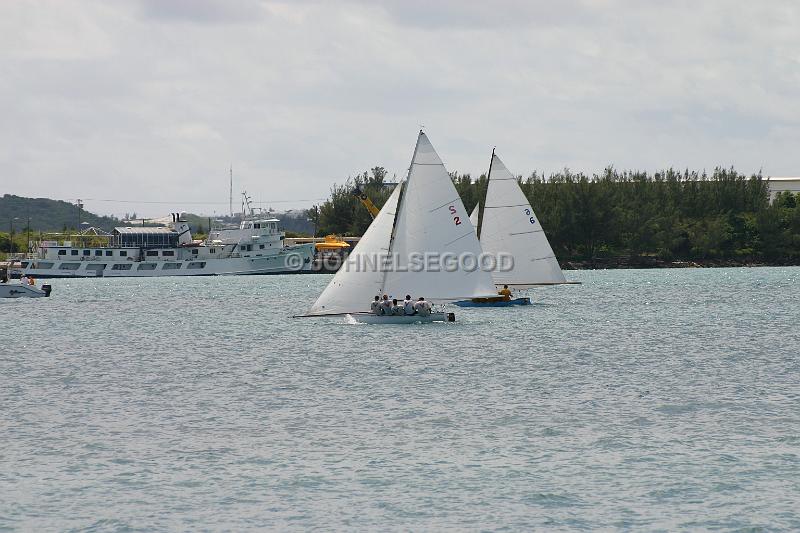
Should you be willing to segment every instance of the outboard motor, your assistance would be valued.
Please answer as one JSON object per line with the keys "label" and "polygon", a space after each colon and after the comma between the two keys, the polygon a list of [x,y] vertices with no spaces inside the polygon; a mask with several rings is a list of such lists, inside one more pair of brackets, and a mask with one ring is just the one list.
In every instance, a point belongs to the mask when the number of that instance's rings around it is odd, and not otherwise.
{"label": "outboard motor", "polygon": [[451,312],[447,313],[447,321],[450,322],[454,322],[455,320],[455,313]]}
{"label": "outboard motor", "polygon": [[52,289],[51,285],[47,284],[43,284],[41,287],[41,290],[45,293],[45,297],[49,297],[52,290]]}

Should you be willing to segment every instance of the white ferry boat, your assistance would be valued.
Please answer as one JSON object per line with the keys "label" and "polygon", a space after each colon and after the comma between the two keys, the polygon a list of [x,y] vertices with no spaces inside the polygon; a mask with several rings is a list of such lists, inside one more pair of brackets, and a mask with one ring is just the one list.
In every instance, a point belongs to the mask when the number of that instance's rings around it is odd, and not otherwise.
{"label": "white ferry boat", "polygon": [[278,229],[279,220],[256,214],[251,210],[237,228],[212,230],[205,241],[193,240],[188,223],[177,213],[171,214],[172,222],[164,227],[116,227],[110,235],[82,235],[76,239],[39,241],[34,259],[22,259],[20,268],[12,270],[14,275],[25,275],[36,278],[107,277],[137,277],[274,274],[306,271],[311,269],[315,250],[314,243],[288,246],[284,242],[285,234]]}

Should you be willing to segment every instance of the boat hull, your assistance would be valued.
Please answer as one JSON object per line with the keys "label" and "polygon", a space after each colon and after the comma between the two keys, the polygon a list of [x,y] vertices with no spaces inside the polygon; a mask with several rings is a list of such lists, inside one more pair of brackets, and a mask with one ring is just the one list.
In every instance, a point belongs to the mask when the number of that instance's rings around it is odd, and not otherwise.
{"label": "boat hull", "polygon": [[49,287],[45,290],[33,286],[25,285],[18,283],[2,283],[0,286],[0,298],[35,298],[48,297],[50,293]]}
{"label": "boat hull", "polygon": [[465,300],[453,302],[454,304],[460,307],[506,307],[526,305],[531,305],[531,300],[527,297],[522,297],[510,300],[491,300],[487,299]]}
{"label": "boat hull", "polygon": [[451,322],[455,321],[455,317],[453,313],[438,312],[434,312],[427,316],[413,315],[401,315],[383,316],[365,313],[366,314],[352,314],[346,316],[351,320],[355,322],[369,324],[411,324],[441,322]]}
{"label": "boat hull", "polygon": [[314,251],[312,244],[296,246],[277,253],[263,256],[214,259],[204,258],[177,260],[166,260],[162,259],[149,261],[115,260],[103,257],[92,258],[92,260],[28,260],[23,268],[12,268],[12,275],[18,277],[23,274],[35,279],[56,278],[131,277],[201,276],[222,275],[259,275],[299,273],[311,270]]}

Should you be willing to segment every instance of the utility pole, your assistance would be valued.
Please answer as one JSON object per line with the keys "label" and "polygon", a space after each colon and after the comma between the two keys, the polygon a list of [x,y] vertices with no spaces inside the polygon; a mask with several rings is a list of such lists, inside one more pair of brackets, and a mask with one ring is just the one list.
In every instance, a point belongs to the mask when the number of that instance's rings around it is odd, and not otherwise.
{"label": "utility pole", "polygon": [[26,254],[30,253],[31,249],[30,230],[30,216],[27,217],[26,237],[27,245]]}
{"label": "utility pole", "polygon": [[77,199],[76,203],[77,207],[77,220],[76,231],[79,235],[80,231],[80,224],[81,212],[83,205],[82,201],[81,199]]}
{"label": "utility pole", "polygon": [[10,221],[9,219],[10,224],[9,241],[9,254],[13,254],[14,246],[13,240],[14,238],[14,233],[13,222],[14,220],[18,220],[18,217],[10,217]]}

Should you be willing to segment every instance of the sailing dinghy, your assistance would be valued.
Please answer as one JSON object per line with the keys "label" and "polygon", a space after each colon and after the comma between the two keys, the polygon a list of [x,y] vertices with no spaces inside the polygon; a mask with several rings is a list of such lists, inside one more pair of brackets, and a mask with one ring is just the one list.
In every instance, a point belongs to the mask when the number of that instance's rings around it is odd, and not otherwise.
{"label": "sailing dinghy", "polygon": [[[514,259],[513,268],[507,271],[496,271],[491,274],[497,288],[507,285],[512,288],[522,289],[543,285],[569,284],[560,267],[539,220],[519,185],[517,179],[506,167],[493,150],[488,176],[487,190],[479,234],[483,251],[491,254],[510,253]],[[508,300],[496,296],[488,299],[472,299],[454,303],[462,307],[502,307],[516,305],[530,305],[530,299],[526,297]]]}
{"label": "sailing dinghy", "polygon": [[[419,295],[434,304],[494,295],[494,286],[490,273],[482,269],[467,269],[459,261],[454,269],[419,267],[418,259],[428,254],[461,256],[468,253],[480,258],[482,250],[465,208],[441,160],[425,134],[420,130],[406,181],[397,186],[345,262],[305,316],[349,315],[354,321],[368,323],[411,323],[455,320],[452,313],[432,313],[428,316],[412,315],[379,316],[368,312],[375,295],[387,294],[400,300],[408,293],[416,299]],[[386,259],[375,264],[375,257]]]}

